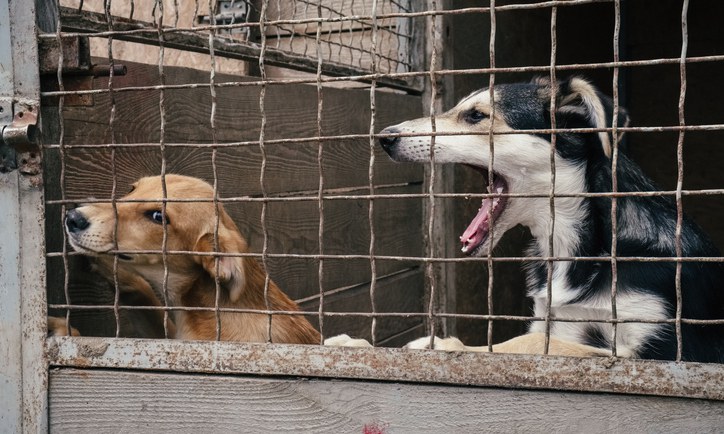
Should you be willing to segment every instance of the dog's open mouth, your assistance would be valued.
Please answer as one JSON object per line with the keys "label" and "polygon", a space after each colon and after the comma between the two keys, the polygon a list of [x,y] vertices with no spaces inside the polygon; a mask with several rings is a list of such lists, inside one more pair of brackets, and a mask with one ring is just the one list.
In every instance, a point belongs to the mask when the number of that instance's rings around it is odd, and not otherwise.
{"label": "dog's open mouth", "polygon": [[[488,237],[491,229],[495,221],[503,211],[507,202],[507,197],[503,196],[492,197],[484,198],[478,212],[460,238],[462,245],[462,252],[468,255],[472,255],[476,254]],[[507,183],[503,177],[493,172],[492,181],[488,186],[488,193],[493,194],[503,194],[507,193],[508,189]],[[489,178],[488,171],[479,167],[473,167],[477,170],[483,173],[487,181]]]}

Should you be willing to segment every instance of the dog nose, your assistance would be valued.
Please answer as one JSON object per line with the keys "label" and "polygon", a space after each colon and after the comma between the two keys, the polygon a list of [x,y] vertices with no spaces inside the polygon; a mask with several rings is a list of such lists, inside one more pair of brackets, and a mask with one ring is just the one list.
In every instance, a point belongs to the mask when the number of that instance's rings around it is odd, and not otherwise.
{"label": "dog nose", "polygon": [[76,233],[86,229],[90,226],[90,224],[84,215],[76,209],[71,210],[67,211],[65,221],[66,226],[69,232]]}
{"label": "dog nose", "polygon": [[[380,137],[379,142],[383,149],[388,153],[398,144],[400,137]],[[401,131],[395,128],[386,128],[379,133],[382,134],[399,134]]]}

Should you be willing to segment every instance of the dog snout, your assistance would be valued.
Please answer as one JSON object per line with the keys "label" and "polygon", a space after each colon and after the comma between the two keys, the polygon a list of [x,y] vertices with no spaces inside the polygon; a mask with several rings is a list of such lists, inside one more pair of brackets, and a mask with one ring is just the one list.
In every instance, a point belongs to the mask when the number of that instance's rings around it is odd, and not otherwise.
{"label": "dog snout", "polygon": [[[400,137],[380,137],[379,142],[383,149],[389,154],[393,149],[400,141]],[[381,131],[380,134],[398,134],[401,132],[399,129],[390,127],[392,128],[387,128]]]}
{"label": "dog snout", "polygon": [[68,210],[66,214],[65,223],[67,228],[70,233],[76,233],[84,230],[90,226],[90,223],[87,219],[81,212],[76,209]]}

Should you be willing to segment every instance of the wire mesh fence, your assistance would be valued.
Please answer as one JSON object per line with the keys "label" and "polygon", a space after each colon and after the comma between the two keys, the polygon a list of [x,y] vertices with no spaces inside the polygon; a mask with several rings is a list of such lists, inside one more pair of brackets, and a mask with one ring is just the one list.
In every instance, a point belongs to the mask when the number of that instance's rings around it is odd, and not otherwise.
{"label": "wire mesh fence", "polygon": [[[678,3],[678,56],[662,49],[643,56],[628,53],[627,14],[634,14],[618,0],[581,0],[513,3],[492,1],[463,8],[446,2],[397,0],[146,2],[59,2],[55,33],[40,34],[40,39],[60,43],[71,38],[88,38],[93,64],[109,65],[106,76],[86,82],[64,70],[69,53],[58,49],[55,70],[41,96],[57,105],[59,124],[54,139],[43,144],[47,155],[55,158],[46,205],[49,233],[49,308],[85,336],[167,338],[307,343],[280,337],[274,327],[303,319],[319,331],[314,343],[344,332],[370,341],[373,346],[398,346],[425,335],[472,335],[487,348],[529,323],[543,324],[547,354],[554,324],[606,324],[611,354],[617,357],[620,329],[631,324],[673,327],[676,344],[673,360],[682,361],[683,326],[724,325],[724,318],[683,315],[682,272],[684,266],[724,262],[724,256],[687,254],[681,239],[686,198],[706,200],[721,197],[724,189],[703,182],[684,188],[685,137],[724,132],[721,117],[687,117],[688,67],[722,65],[724,55],[712,50],[689,50],[688,0]],[[421,137],[415,132],[380,133],[383,128],[422,116],[429,118],[430,160],[440,161],[438,141],[481,137],[480,131],[438,129],[454,89],[494,87],[534,75],[545,76],[554,85],[581,71],[611,88],[613,123],[594,127],[558,123],[560,101],[552,97],[546,111],[551,128],[493,129],[503,119],[497,93],[489,89],[491,134],[485,134],[491,162],[483,183],[477,175],[462,193],[444,188],[470,176],[438,166],[393,165],[379,145],[379,139]],[[656,191],[620,191],[615,174],[609,191],[560,191],[559,142],[566,135],[600,134],[610,135],[611,173],[616,174],[621,155],[635,145],[619,140],[624,133],[629,137],[675,135],[675,181]],[[481,200],[546,200],[549,229],[538,253],[495,253],[492,242],[479,257],[460,257],[441,236],[460,220],[452,209],[478,207]],[[674,198],[676,211],[671,254],[620,254],[620,201],[643,198]],[[674,263],[674,314],[656,318],[619,313],[619,266]],[[610,250],[605,254],[572,255],[555,247],[562,199],[606,200],[610,217]],[[548,191],[487,192],[479,186],[494,184],[494,167],[505,147],[522,135],[547,138]],[[665,67],[678,68],[676,117],[635,127],[618,123],[625,105],[638,94],[628,87],[630,71]],[[553,304],[558,265],[609,267],[610,292],[602,304],[605,314],[556,316]],[[585,9],[607,13],[608,43],[590,56],[563,56],[571,51],[560,24]],[[508,285],[517,285],[497,268],[506,264],[520,266],[544,264],[543,309],[509,308]],[[530,30],[548,46],[540,64],[511,64],[508,32],[526,33],[510,24],[516,20],[538,23]],[[78,203],[86,213],[104,211],[107,241],[96,251],[74,239],[67,219]],[[472,19],[490,32],[477,34],[485,52],[466,54],[465,40],[449,38],[451,19]],[[233,296],[233,272],[237,262],[243,271],[239,279],[255,283],[258,297],[253,301]],[[475,298],[461,290],[456,271],[476,269]],[[175,186],[177,173],[202,178],[209,190]],[[158,176],[152,195],[140,196],[143,184],[129,187],[143,176]],[[239,318],[260,318],[264,327],[254,335],[235,332],[248,324]],[[449,60],[450,54],[487,58],[471,67]],[[203,223],[209,248],[200,250],[195,227]],[[243,237],[235,249],[225,246],[229,230]],[[168,344],[141,342],[152,353]],[[120,356],[115,366],[137,363]],[[283,303],[280,288],[296,303]]]}

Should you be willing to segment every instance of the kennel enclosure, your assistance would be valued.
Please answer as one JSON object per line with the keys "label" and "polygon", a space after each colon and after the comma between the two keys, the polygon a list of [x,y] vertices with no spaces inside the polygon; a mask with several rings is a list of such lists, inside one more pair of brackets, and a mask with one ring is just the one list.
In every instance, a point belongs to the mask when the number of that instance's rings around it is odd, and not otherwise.
{"label": "kennel enclosure", "polygon": [[[683,207],[723,246],[724,228],[719,221],[722,178],[714,164],[722,137],[720,73],[724,65],[720,37],[709,24],[722,7],[686,1],[652,7],[641,1],[455,2],[390,0],[165,2],[0,2],[0,59],[5,80],[0,80],[0,118],[3,131],[3,171],[0,187],[4,239],[1,245],[3,310],[0,341],[7,350],[0,396],[3,425],[14,431],[90,431],[99,428],[210,430],[364,430],[527,429],[584,430],[595,420],[607,429],[716,430],[722,423],[724,368],[715,364],[497,354],[462,354],[394,349],[431,331],[458,336],[468,345],[520,335],[529,316],[520,270],[521,252],[529,237],[522,228],[509,234],[500,253],[479,259],[460,258],[454,240],[483,193],[481,177],[463,168],[394,165],[379,148],[376,135],[382,128],[408,119],[438,114],[472,91],[491,83],[529,79],[531,75],[584,73],[609,95],[615,90],[639,127],[621,144],[667,192],[683,196]],[[218,196],[269,273],[328,337],[342,332],[369,339],[377,348],[363,349],[223,342],[186,342],[170,339],[144,315],[148,307],[126,305],[114,285],[93,275],[86,260],[69,249],[62,230],[64,210],[90,198],[116,202],[138,176],[178,172],[216,182]],[[46,312],[69,319],[82,337],[46,337]],[[677,186],[679,137],[685,133],[686,184]],[[685,84],[685,119],[678,104]],[[662,37],[654,44],[647,35],[656,30]]]}

